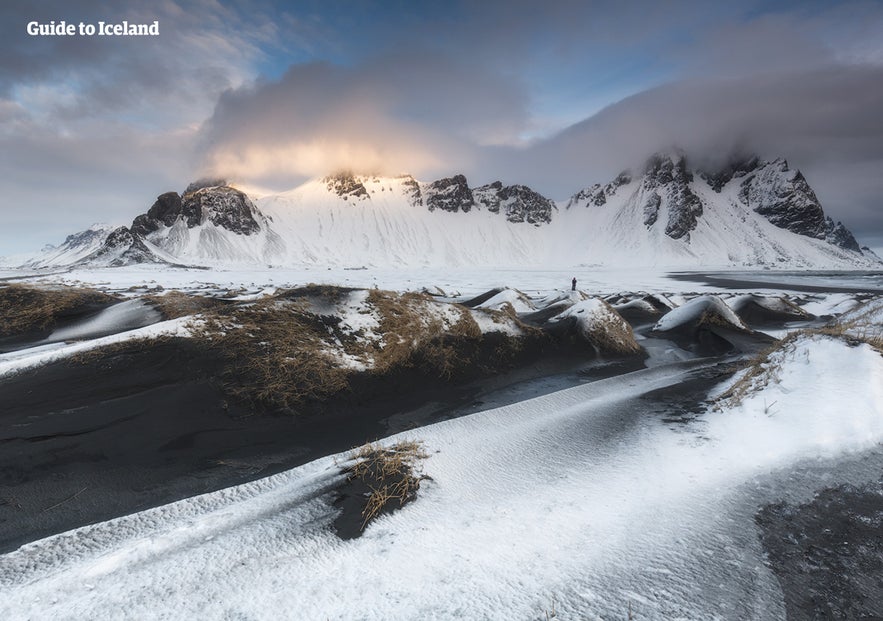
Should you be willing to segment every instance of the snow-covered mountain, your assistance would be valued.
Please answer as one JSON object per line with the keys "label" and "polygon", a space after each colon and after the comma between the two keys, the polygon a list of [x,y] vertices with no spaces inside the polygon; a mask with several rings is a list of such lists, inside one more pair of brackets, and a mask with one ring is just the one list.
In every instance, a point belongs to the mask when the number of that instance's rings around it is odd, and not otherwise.
{"label": "snow-covered mountain", "polygon": [[596,184],[575,194],[564,206],[565,217],[558,219],[575,228],[590,220],[593,233],[585,243],[591,248],[571,247],[569,252],[591,256],[590,262],[647,265],[693,266],[702,265],[740,266],[771,266],[801,268],[880,267],[879,259],[871,253],[862,251],[851,232],[825,215],[819,201],[801,173],[790,168],[784,158],[766,162],[753,157],[731,162],[724,170],[712,171],[691,170],[684,154],[674,153],[653,155],[639,178],[624,172],[608,185]]}
{"label": "snow-covered mountain", "polygon": [[85,259],[103,247],[114,227],[103,223],[97,223],[92,225],[87,229],[78,233],[68,235],[62,243],[57,246],[47,244],[37,256],[26,261],[22,267],[36,267],[57,266],[73,264]]}
{"label": "snow-covered mountain", "polygon": [[375,266],[426,265],[550,266],[597,265],[683,267],[733,266],[831,269],[836,268],[880,268],[880,259],[862,249],[847,228],[827,217],[805,178],[782,158],[767,162],[751,157],[735,160],[719,171],[691,169],[685,154],[676,151],[653,155],[639,175],[626,170],[609,183],[586,187],[559,204],[522,185],[505,186],[500,182],[471,188],[463,174],[426,183],[409,176],[389,177],[343,173],[308,182],[286,193],[263,195],[215,179],[194,183],[181,195],[171,192],[161,195],[145,214],[139,215],[130,226],[106,232],[103,244],[85,245],[74,235],[52,253],[43,255],[31,265],[83,263],[113,265],[150,261],[189,264],[226,264]]}

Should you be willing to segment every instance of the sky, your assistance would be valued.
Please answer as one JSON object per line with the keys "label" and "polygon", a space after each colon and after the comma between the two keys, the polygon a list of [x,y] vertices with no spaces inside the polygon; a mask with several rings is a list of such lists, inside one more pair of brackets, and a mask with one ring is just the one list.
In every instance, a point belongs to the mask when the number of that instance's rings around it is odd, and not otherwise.
{"label": "sky", "polygon": [[[527,184],[556,201],[641,163],[656,150],[680,147],[694,160],[716,165],[735,153],[754,152],[765,158],[784,157],[805,175],[829,215],[845,223],[863,244],[883,249],[883,3],[876,1],[616,2],[578,0],[294,2],[230,0],[6,1],[0,7],[0,256],[33,251],[97,222],[128,224],[166,190],[180,190],[205,174],[281,191],[310,178],[342,169],[390,174],[410,173],[425,181],[463,172],[473,186],[496,180]],[[159,36],[31,36],[27,24],[72,23],[158,23]]]}

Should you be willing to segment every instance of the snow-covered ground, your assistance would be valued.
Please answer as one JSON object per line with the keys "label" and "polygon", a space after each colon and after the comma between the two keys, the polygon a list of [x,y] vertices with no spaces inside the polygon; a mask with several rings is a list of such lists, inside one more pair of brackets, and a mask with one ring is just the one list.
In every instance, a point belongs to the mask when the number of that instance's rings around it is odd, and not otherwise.
{"label": "snow-covered ground", "polygon": [[[862,288],[883,292],[883,273],[843,272],[824,274],[813,272],[747,272],[735,270],[710,273],[729,279],[726,285],[702,283],[702,277],[707,271],[671,273],[664,269],[593,267],[554,269],[495,268],[476,266],[465,268],[367,268],[313,267],[291,268],[267,267],[197,269],[137,265],[117,268],[80,268],[72,270],[0,270],[0,280],[10,279],[15,282],[59,283],[96,287],[125,293],[130,287],[142,289],[160,287],[200,292],[227,290],[255,293],[267,288],[295,287],[311,283],[367,288],[378,287],[397,291],[439,288],[449,295],[475,295],[496,287],[514,286],[528,295],[550,294],[564,287],[569,288],[571,278],[577,278],[579,289],[599,295],[628,291],[688,291],[693,292],[750,291],[773,294],[794,287],[799,290],[808,284],[832,288]],[[675,281],[672,276],[689,275],[690,281]]]}
{"label": "snow-covered ground", "polygon": [[[772,357],[771,374],[740,401],[709,405],[690,423],[668,423],[649,392],[681,385],[721,360],[684,358],[643,336],[640,343],[668,350],[650,355],[651,367],[400,434],[383,440],[420,439],[430,457],[421,463],[426,479],[415,502],[369,526],[362,538],[343,542],[332,532],[334,491],[349,454],[333,455],[271,477],[53,536],[0,556],[0,619],[177,619],[181,618],[266,619],[288,618],[377,619],[479,618],[680,619],[779,619],[785,616],[781,584],[768,566],[753,518],[760,505],[780,500],[805,501],[820,487],[875,479],[883,467],[883,356],[867,345],[853,346],[832,337],[802,337]],[[500,287],[482,306],[496,308],[507,302],[524,313],[562,299],[583,300],[583,294],[569,292],[570,277],[592,295],[653,293],[677,308],[666,316],[669,324],[710,303],[726,315],[744,291],[781,295],[783,281],[799,291],[807,276],[781,274],[766,287],[731,288],[673,280],[664,273],[641,270],[500,270],[496,269],[326,270],[200,270],[130,267],[29,275],[24,281],[86,285],[134,296],[163,287],[251,300],[283,288],[315,283],[399,290],[429,289],[446,298],[466,298]],[[0,376],[122,340],[187,333],[188,318],[160,322],[152,309],[130,299],[27,349],[0,356]],[[851,333],[868,337],[868,322],[880,329],[883,307],[880,296],[863,304],[853,293],[792,293],[806,312],[857,321]],[[358,312],[365,293],[354,292],[347,318],[370,332],[372,316]],[[825,276],[826,284],[848,288],[867,281],[866,274]],[[596,298],[571,308],[601,306]]]}
{"label": "snow-covered ground", "polygon": [[751,516],[786,481],[793,494],[810,494],[792,474],[806,468],[824,471],[828,485],[838,482],[837,463],[856,455],[873,460],[883,439],[883,357],[866,345],[851,347],[827,336],[801,339],[779,359],[778,379],[731,408],[709,409],[690,424],[673,426],[648,413],[642,394],[681,382],[708,361],[675,363],[596,382],[387,438],[422,439],[429,454],[422,467],[428,477],[415,502],[371,525],[360,539],[341,542],[330,528],[334,516],[329,489],[342,478],[340,467],[348,455],[330,456],[276,476],[66,533],[27,545],[0,558],[0,618],[31,619],[157,618],[278,619],[407,619],[448,618],[538,619],[554,614],[562,618],[708,619],[783,618],[780,585],[765,563]]}

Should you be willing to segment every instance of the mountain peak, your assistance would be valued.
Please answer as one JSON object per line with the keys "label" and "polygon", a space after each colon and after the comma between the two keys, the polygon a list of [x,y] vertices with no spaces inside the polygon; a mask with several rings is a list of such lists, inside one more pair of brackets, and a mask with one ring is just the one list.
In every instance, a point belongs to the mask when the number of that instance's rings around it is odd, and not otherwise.
{"label": "mountain peak", "polygon": [[198,190],[213,187],[229,186],[229,182],[227,179],[218,177],[203,177],[189,184],[184,192],[185,195]]}
{"label": "mountain peak", "polygon": [[[720,193],[722,188],[733,179],[743,177],[765,164],[754,154],[740,154],[729,157],[724,165],[711,169],[703,169],[698,171],[699,176],[703,178],[714,191]],[[787,169],[787,162],[782,161]]]}
{"label": "mountain peak", "polygon": [[450,212],[469,212],[475,204],[473,195],[463,174],[457,174],[452,177],[441,179],[427,184],[422,190],[424,202],[430,211],[439,209]]}

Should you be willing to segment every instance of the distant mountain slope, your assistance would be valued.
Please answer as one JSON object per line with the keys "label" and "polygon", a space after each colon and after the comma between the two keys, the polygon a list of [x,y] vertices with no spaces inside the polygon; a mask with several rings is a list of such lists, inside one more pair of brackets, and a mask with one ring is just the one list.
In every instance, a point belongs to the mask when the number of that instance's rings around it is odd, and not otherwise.
{"label": "distant mountain slope", "polygon": [[165,193],[129,227],[73,236],[52,253],[41,256],[39,265],[88,264],[116,265],[151,261],[202,265],[223,264],[378,266],[450,265],[529,266],[616,265],[688,268],[728,266],[824,269],[880,268],[880,259],[860,248],[851,232],[825,215],[807,180],[782,159],[767,162],[751,157],[736,160],[717,171],[693,170],[683,152],[654,154],[639,175],[626,170],[609,183],[589,186],[559,204],[522,185],[504,186],[500,181],[473,188],[462,174],[424,184],[410,176],[388,177],[342,173],[309,182],[290,191],[253,199],[220,179],[192,183],[183,194]]}
{"label": "distant mountain slope", "polygon": [[65,240],[57,246],[46,246],[41,253],[25,262],[21,267],[34,268],[69,265],[84,259],[98,250],[103,246],[114,227],[103,224],[94,224],[86,230],[67,236]]}
{"label": "distant mountain slope", "polygon": [[587,256],[589,263],[682,266],[773,266],[799,268],[880,267],[879,260],[871,253],[863,253],[853,235],[840,223],[835,223],[825,215],[814,193],[799,171],[792,171],[783,158],[766,163],[754,157],[731,163],[724,171],[691,171],[684,154],[675,153],[654,155],[641,176],[624,173],[607,186],[595,185],[578,192],[564,206],[564,215],[557,223],[583,230],[585,242],[568,247],[567,254]]}

